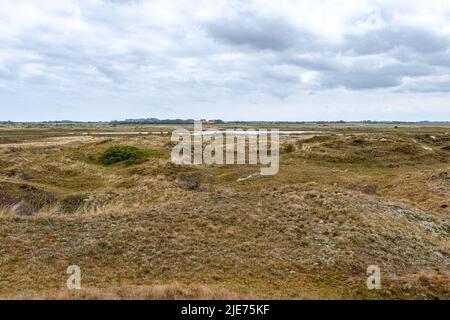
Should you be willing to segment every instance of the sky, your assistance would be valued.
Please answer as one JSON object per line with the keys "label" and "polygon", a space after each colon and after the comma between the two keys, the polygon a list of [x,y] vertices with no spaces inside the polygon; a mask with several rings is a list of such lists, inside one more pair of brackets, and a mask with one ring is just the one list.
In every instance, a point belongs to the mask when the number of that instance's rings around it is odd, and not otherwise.
{"label": "sky", "polygon": [[27,121],[56,120],[107,120],[148,117],[241,120],[406,120],[450,120],[450,0],[303,0],[215,1],[141,0],[0,0],[0,120]]}

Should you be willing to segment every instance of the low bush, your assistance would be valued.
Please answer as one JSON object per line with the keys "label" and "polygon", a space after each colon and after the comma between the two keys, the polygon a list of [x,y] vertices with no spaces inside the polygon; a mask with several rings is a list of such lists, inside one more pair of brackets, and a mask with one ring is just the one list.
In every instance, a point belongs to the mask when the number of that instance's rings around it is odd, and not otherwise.
{"label": "low bush", "polygon": [[112,146],[105,151],[100,158],[100,163],[106,165],[110,165],[115,163],[124,162],[127,164],[138,164],[144,162],[150,155],[150,153],[146,151],[133,146]]}
{"label": "low bush", "polygon": [[291,143],[288,143],[284,145],[283,144],[282,153],[291,153],[295,151],[296,149],[295,145]]}

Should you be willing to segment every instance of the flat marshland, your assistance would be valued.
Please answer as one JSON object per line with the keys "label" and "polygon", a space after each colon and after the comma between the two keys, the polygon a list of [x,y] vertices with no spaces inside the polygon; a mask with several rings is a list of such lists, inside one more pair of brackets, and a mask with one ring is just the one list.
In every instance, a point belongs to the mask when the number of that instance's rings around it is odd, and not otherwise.
{"label": "flat marshland", "polygon": [[[159,299],[198,298],[203,299],[246,298],[305,299],[449,299],[450,280],[450,126],[372,125],[284,126],[279,129],[314,131],[318,133],[281,136],[280,170],[276,176],[259,176],[260,165],[173,165],[170,159],[172,145],[169,134],[118,135],[111,132],[172,132],[176,127],[165,126],[35,125],[0,126],[0,298],[62,298],[112,299],[142,298]],[[143,159],[104,164],[105,151],[114,146],[136,147],[143,152]],[[79,265],[82,273],[82,291],[67,291],[67,266]],[[381,290],[368,290],[366,284],[368,265],[378,265],[381,270]],[[110,135],[96,135],[95,132],[110,132]],[[227,126],[211,126],[221,130]]]}

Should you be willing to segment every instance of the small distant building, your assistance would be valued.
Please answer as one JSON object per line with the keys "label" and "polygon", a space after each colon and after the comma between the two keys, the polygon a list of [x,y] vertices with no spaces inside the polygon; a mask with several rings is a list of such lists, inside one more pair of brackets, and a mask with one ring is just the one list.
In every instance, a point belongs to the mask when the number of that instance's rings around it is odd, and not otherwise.
{"label": "small distant building", "polygon": [[202,124],[215,124],[215,120],[213,120],[201,119]]}

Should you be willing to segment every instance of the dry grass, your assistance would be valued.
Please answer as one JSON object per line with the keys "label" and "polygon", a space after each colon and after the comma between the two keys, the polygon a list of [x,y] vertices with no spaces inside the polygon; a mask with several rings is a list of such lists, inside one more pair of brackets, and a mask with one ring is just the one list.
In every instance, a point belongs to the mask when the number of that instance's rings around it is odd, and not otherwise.
{"label": "dry grass", "polygon": [[[283,136],[281,143],[295,146],[282,154],[279,174],[272,177],[253,176],[260,166],[174,166],[169,161],[170,145],[168,136],[133,136],[91,137],[70,135],[70,131],[110,130],[139,131],[163,131],[171,128],[48,128],[12,128],[0,131],[0,142],[10,144],[0,156],[0,297],[41,299],[121,299],[246,298],[250,291],[259,298],[330,298],[449,299],[449,279],[450,200],[450,152],[444,149],[450,145],[449,127],[404,127],[335,126],[322,129],[333,133],[325,136]],[[109,166],[98,165],[97,158],[112,145],[132,145],[162,155],[137,165],[116,164]],[[72,294],[60,289],[67,279],[66,267],[75,263],[82,268],[82,291]],[[381,266],[383,289],[376,292],[365,289],[367,266],[372,264]],[[311,128],[290,128],[306,131]]]}
{"label": "dry grass", "polygon": [[5,298],[9,300],[182,300],[186,299],[193,300],[244,300],[257,299],[256,295],[248,294],[239,294],[220,287],[196,286],[187,286],[177,283],[173,283],[175,284],[146,286],[127,286],[108,288],[105,289],[91,288],[76,290],[67,290],[67,289],[55,291],[39,292],[27,291],[15,296]]}

